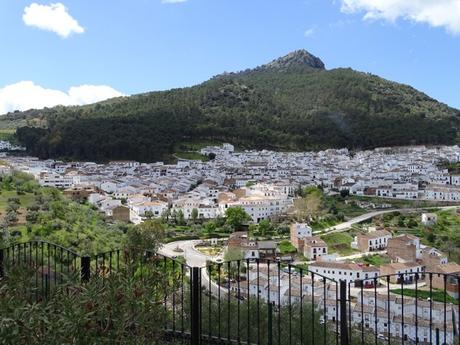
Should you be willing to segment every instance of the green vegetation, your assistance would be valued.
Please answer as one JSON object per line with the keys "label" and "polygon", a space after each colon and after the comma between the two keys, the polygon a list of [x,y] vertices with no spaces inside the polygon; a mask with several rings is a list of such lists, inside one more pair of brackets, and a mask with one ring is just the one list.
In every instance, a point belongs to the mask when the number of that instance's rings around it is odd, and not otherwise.
{"label": "green vegetation", "polygon": [[346,219],[358,216],[366,212],[365,210],[356,205],[356,203],[347,196],[339,195],[325,195],[321,188],[311,186],[298,191],[299,198],[294,200],[294,215],[297,221],[307,221],[314,230],[322,230],[336,225],[342,222]]}
{"label": "green vegetation", "polygon": [[[123,97],[91,105],[78,107],[59,107],[8,114],[0,119],[0,128],[18,127],[17,136],[29,153],[43,158],[57,157],[96,161],[119,159],[135,159],[141,161],[153,161],[169,157],[181,143],[222,142],[229,142],[243,148],[286,150],[301,150],[337,147],[362,148],[410,144],[452,144],[456,142],[459,111],[440,103],[408,86],[388,81],[373,75],[342,68],[330,70],[296,61],[285,61],[276,68],[265,66],[239,73],[221,75],[194,87]],[[299,51],[296,56],[307,54]]]}
{"label": "green vegetation", "polygon": [[377,267],[391,262],[390,258],[384,255],[374,254],[376,255],[369,255],[353,260],[353,261],[357,262],[361,262],[367,264],[377,266]]}
{"label": "green vegetation", "polygon": [[419,200],[408,200],[389,198],[357,196],[351,195],[348,200],[353,200],[365,202],[372,203],[378,206],[384,204],[391,205],[391,207],[396,209],[405,208],[421,208],[438,207],[444,205],[450,205],[453,203],[439,201]]}
{"label": "green vegetation", "polygon": [[187,151],[182,152],[177,152],[173,155],[177,158],[180,159],[193,160],[208,161],[209,159],[208,157],[201,154],[197,152],[191,151]]}
{"label": "green vegetation", "polygon": [[35,239],[41,239],[53,242],[83,254],[92,254],[105,251],[119,247],[123,240],[125,232],[129,230],[132,226],[124,224],[108,224],[100,213],[88,205],[84,205],[71,201],[63,196],[58,189],[40,187],[33,179],[33,177],[22,173],[16,173],[12,175],[0,177],[1,192],[0,197],[0,247]]}
{"label": "green vegetation", "polygon": [[445,162],[444,162],[439,165],[439,167],[440,167],[448,170],[450,174],[460,174],[460,162],[453,163]]}
{"label": "green vegetation", "polygon": [[[455,298],[447,294],[445,296],[444,291],[436,289],[433,289],[432,296],[433,301],[442,302],[444,302],[444,297],[447,297],[446,298],[446,302],[449,303],[458,304],[458,300]],[[416,293],[415,289],[408,289],[404,288],[403,290],[401,289],[397,289],[389,290],[393,293],[400,295],[402,294],[406,296],[415,297]],[[430,298],[430,292],[425,290],[418,290],[417,293],[418,297],[422,299],[426,299]]]}
{"label": "green vegetation", "polygon": [[423,244],[435,247],[447,254],[450,261],[460,262],[460,233],[457,231],[460,226],[460,210],[456,209],[452,210],[432,210],[429,212],[435,212],[438,217],[436,224],[429,226],[424,226],[421,222],[421,217],[420,213],[406,213],[394,212],[372,219],[376,225],[393,229],[396,234],[408,233],[417,236],[421,238]]}
{"label": "green vegetation", "polygon": [[351,242],[353,241],[353,237],[348,234],[344,232],[338,233],[333,233],[321,236],[322,239],[327,243],[328,247],[328,253],[337,253],[342,256],[351,255],[358,252],[358,251],[351,248]]}
{"label": "green vegetation", "polygon": [[0,129],[0,139],[1,141],[5,141],[16,142],[16,135],[15,137],[16,130],[14,129]]}
{"label": "green vegetation", "polygon": [[223,247],[219,246],[197,246],[196,249],[202,253],[206,255],[212,256],[216,256],[217,255],[222,251]]}
{"label": "green vegetation", "polygon": [[283,255],[288,254],[295,253],[297,252],[296,248],[293,246],[291,242],[287,240],[283,240],[278,244],[278,248],[282,256]]}
{"label": "green vegetation", "polygon": [[242,207],[238,206],[239,207],[231,207],[227,209],[225,213],[226,215],[226,224],[233,228],[235,230],[236,230],[240,229],[243,224],[251,220],[251,218]]}
{"label": "green vegetation", "polygon": [[82,282],[78,274],[66,274],[62,283],[52,287],[47,294],[40,290],[34,269],[27,265],[22,266],[18,264],[0,280],[0,301],[1,317],[0,338],[2,344],[34,345],[45,344],[55,345],[62,344],[133,344],[157,343],[168,316],[168,311],[161,305],[165,295],[177,290],[178,283],[177,272],[156,260],[145,260],[142,249],[146,246],[155,251],[162,236],[160,228],[154,224],[147,224],[141,231],[129,230],[124,251],[126,260],[124,265],[105,277],[93,274],[88,282]]}

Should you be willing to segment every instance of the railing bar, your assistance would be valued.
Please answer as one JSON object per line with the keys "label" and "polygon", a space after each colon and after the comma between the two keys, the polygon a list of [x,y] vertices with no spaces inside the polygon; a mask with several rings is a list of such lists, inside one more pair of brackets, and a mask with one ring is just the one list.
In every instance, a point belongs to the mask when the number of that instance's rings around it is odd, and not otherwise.
{"label": "railing bar", "polygon": [[41,273],[41,286],[42,290],[41,292],[43,295],[44,287],[44,272],[43,268],[44,264],[44,242],[41,242],[41,265],[40,269]]}
{"label": "railing bar", "polygon": [[[50,283],[50,272],[51,268],[50,255],[50,245],[48,242],[47,247],[47,271],[45,276],[46,278],[46,283],[49,283]],[[46,293],[47,297],[49,293],[48,288],[49,290],[49,284],[47,284],[46,290]]]}
{"label": "railing bar", "polygon": [[211,337],[212,333],[211,324],[212,304],[212,286],[211,282],[212,278],[212,270],[213,266],[211,265],[209,266],[208,283],[209,288],[208,307],[208,329],[209,337]]}
{"label": "railing bar", "polygon": [[217,285],[218,291],[218,339],[221,340],[221,263],[218,263],[218,287]]}
{"label": "railing bar", "polygon": [[[173,280],[174,278],[173,285],[173,316],[173,322],[172,326],[173,332],[175,332],[176,324],[176,296],[175,281],[176,269],[175,264],[176,264],[175,260],[172,261],[173,271]],[[142,268],[141,269],[142,271]]]}
{"label": "railing bar", "polygon": [[[335,321],[336,327],[336,344],[338,345],[339,343],[339,305],[340,307],[339,300],[339,285],[336,281],[336,291],[335,289],[336,299],[335,303],[336,307],[335,309],[336,311],[336,323]],[[343,345],[342,343],[341,345]]]}
{"label": "railing bar", "polygon": [[375,338],[375,345],[377,345],[378,341],[377,335],[378,333],[378,328],[377,321],[378,317],[377,302],[378,304],[377,297],[377,278],[374,277],[373,284],[374,282],[374,314]]}
{"label": "railing bar", "polygon": [[402,333],[401,331],[402,337],[402,344],[404,345],[404,340],[405,332],[404,328],[405,324],[404,319],[404,275],[402,275],[400,279],[401,281],[401,317],[402,323],[401,321],[402,327]]}
{"label": "railing bar", "polygon": [[182,336],[184,333],[184,280],[185,270],[184,265],[185,264],[181,263],[181,330]]}
{"label": "railing bar", "polygon": [[418,345],[419,341],[418,336],[418,273],[416,273],[415,276],[415,341],[416,345]]}
{"label": "railing bar", "polygon": [[289,345],[293,344],[292,343],[292,297],[291,274],[291,264],[288,264],[288,278],[289,302],[288,308],[289,312]]}
{"label": "railing bar", "polygon": [[[300,344],[303,345],[303,298],[302,279],[302,268],[299,269],[300,273]],[[314,322],[314,320],[311,321]]]}
{"label": "railing bar", "polygon": [[246,262],[247,266],[247,312],[247,341],[248,345],[251,341],[250,342],[251,337],[250,316],[250,276],[249,272],[250,270],[249,260],[248,258]]}
{"label": "railing bar", "polygon": [[391,345],[391,321],[390,304],[391,306],[390,299],[390,276],[387,276],[387,320],[387,331],[388,341],[388,345]]}
{"label": "railing bar", "polygon": [[364,345],[364,310],[363,287],[364,282],[362,281],[361,280],[360,289],[360,293],[361,301],[360,299],[361,309],[361,345]]}
{"label": "railing bar", "polygon": [[447,322],[446,314],[447,296],[447,275],[445,274],[443,275],[444,279],[444,294],[443,298],[444,308],[444,321],[443,328],[444,334],[443,336],[444,344],[447,344],[446,340]]}
{"label": "railing bar", "polygon": [[240,343],[240,302],[241,298],[240,283],[240,265],[241,263],[239,259],[237,262],[237,288],[238,294],[237,292],[238,297],[237,306],[237,342]]}
{"label": "railing bar", "polygon": [[231,290],[230,292],[231,282],[231,263],[229,260],[227,263],[227,282],[228,286],[227,295],[227,339],[230,339],[231,326],[230,319],[230,296]]}
{"label": "railing bar", "polygon": [[[324,345],[326,345],[327,341],[327,315],[327,307],[326,303],[327,289],[327,284],[326,277],[323,277],[323,336],[324,340],[323,341]],[[312,302],[312,308],[314,308],[314,304]],[[313,285],[313,278],[312,280],[312,287]],[[313,295],[313,290],[312,293]]]}
{"label": "railing bar", "polygon": [[348,338],[349,344],[352,344],[352,324],[351,299],[351,280],[348,284],[348,291],[347,289],[348,295],[348,324],[349,340]]}
{"label": "railing bar", "polygon": [[280,273],[281,268],[281,264],[278,260],[277,266],[278,272],[278,287],[277,285],[278,293],[278,345],[282,344],[281,343],[281,297],[280,295],[281,291],[280,286],[281,288],[281,271]]}
{"label": "railing bar", "polygon": [[38,252],[38,243],[35,243],[35,262],[34,267],[35,265],[35,283],[36,301],[38,301],[38,261],[39,257]]}
{"label": "railing bar", "polygon": [[268,279],[267,288],[267,294],[268,298],[267,299],[268,303],[267,308],[267,318],[269,325],[268,323],[267,332],[267,338],[268,344],[272,344],[272,335],[273,337],[271,321],[272,313],[272,308],[270,298],[270,260],[267,260],[267,281]]}
{"label": "railing bar", "polygon": [[260,344],[260,274],[259,259],[256,259],[257,273],[257,344],[261,345]]}
{"label": "railing bar", "polygon": [[57,255],[56,253],[57,249],[54,245],[53,247],[53,255],[54,259],[53,262],[54,270],[53,274],[54,278],[54,284],[56,287],[57,281]]}
{"label": "railing bar", "polygon": [[[312,298],[311,313],[311,317],[313,321],[315,318],[315,279],[314,274],[315,273],[311,272],[312,278]],[[312,322],[312,338],[311,336],[312,345],[316,344],[315,343],[315,322]],[[326,310],[324,310],[324,314],[323,319],[324,325],[326,322]],[[326,295],[324,295],[323,298],[324,300],[326,297]]]}
{"label": "railing bar", "polygon": [[199,314],[200,312],[199,321],[199,342],[201,345],[202,333],[203,335],[202,324],[202,312],[203,308],[202,299],[202,294],[203,292],[201,286],[202,288],[202,268],[199,268],[198,275],[199,282],[197,286],[198,286],[200,292],[199,293],[198,297],[199,301],[198,300],[199,306]]}
{"label": "railing bar", "polygon": [[[167,315],[167,296],[168,298],[167,288],[169,284],[169,278],[167,275],[167,266],[166,257],[163,257],[163,274],[166,279],[164,293],[164,307],[165,315]],[[167,317],[165,321],[165,326],[168,327],[168,322]],[[193,273],[191,271],[190,277],[192,278],[192,277]],[[192,281],[192,279],[191,278],[191,283]]]}
{"label": "railing bar", "polygon": [[60,248],[60,283],[64,282],[63,281],[63,259],[64,261],[63,254],[63,250],[64,249]]}

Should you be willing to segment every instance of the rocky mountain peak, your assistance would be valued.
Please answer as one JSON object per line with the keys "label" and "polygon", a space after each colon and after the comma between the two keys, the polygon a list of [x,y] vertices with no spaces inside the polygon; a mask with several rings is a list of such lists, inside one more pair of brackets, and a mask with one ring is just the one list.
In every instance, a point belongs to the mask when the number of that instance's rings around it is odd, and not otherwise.
{"label": "rocky mountain peak", "polygon": [[302,49],[294,51],[267,64],[261,66],[261,68],[268,69],[275,69],[284,70],[297,67],[308,67],[316,69],[325,69],[324,63],[317,57],[311,54],[307,51]]}

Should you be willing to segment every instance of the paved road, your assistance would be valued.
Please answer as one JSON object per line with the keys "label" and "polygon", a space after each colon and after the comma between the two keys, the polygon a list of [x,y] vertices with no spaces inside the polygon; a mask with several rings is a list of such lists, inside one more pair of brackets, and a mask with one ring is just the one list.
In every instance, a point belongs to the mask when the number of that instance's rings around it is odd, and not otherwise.
{"label": "paved road", "polygon": [[[185,240],[183,241],[178,241],[165,244],[159,249],[159,254],[173,258],[179,256],[184,257],[188,266],[191,267],[201,267],[201,285],[207,289],[209,289],[210,280],[206,268],[206,262],[212,258],[195,249],[196,245],[202,242],[201,240]],[[211,280],[211,291],[213,295],[218,296],[219,294],[219,288],[221,298],[225,297],[228,291],[226,288],[220,287],[218,284]]]}
{"label": "paved road", "polygon": [[348,230],[354,225],[377,216],[389,213],[396,212],[401,212],[405,213],[410,212],[416,212],[425,210],[436,209],[448,210],[451,209],[456,209],[460,207],[460,205],[456,205],[454,206],[432,207],[413,208],[395,209],[390,209],[370,212],[351,219],[347,221],[325,229],[319,231],[315,231],[314,234],[321,234],[328,233],[343,232]]}

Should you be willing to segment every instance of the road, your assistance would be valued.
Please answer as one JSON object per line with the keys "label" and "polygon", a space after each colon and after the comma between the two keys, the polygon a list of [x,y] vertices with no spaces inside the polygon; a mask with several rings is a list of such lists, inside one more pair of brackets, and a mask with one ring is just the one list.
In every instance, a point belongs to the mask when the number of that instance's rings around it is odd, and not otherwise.
{"label": "road", "polygon": [[[220,287],[214,282],[210,281],[206,268],[206,262],[215,258],[208,256],[201,252],[195,249],[195,246],[201,242],[201,240],[184,240],[165,244],[159,249],[159,254],[173,258],[180,256],[184,257],[189,267],[201,267],[202,286],[208,289],[210,283],[212,293],[217,296],[220,292],[221,297],[225,297],[228,291],[226,288]],[[433,209],[440,209],[447,210],[460,208],[460,204],[455,206],[417,208],[391,209],[371,212],[364,214],[332,227],[313,233],[316,235],[328,233],[343,232],[348,230],[354,225],[377,216],[397,211],[400,212],[414,212]],[[339,258],[338,261],[356,258],[371,254],[376,254],[376,252],[371,253],[361,253]],[[378,292],[386,293],[387,286],[377,289]],[[360,291],[360,289],[352,289],[351,293],[356,296]],[[392,288],[397,288],[397,286],[393,286]]]}
{"label": "road", "polygon": [[178,241],[165,244],[159,249],[159,254],[169,257],[174,258],[178,256],[182,256],[185,258],[187,266],[192,267],[199,267],[201,270],[201,285],[208,290],[211,284],[211,291],[213,295],[218,296],[219,294],[219,288],[221,298],[225,297],[228,291],[226,288],[221,287],[216,283],[210,279],[206,267],[206,262],[212,258],[195,249],[196,245],[202,242],[201,240],[185,240],[181,241]]}
{"label": "road", "polygon": [[433,207],[414,208],[392,209],[383,210],[379,211],[375,211],[364,214],[351,219],[347,221],[325,229],[323,230],[313,232],[315,235],[319,235],[327,233],[343,232],[348,230],[355,224],[357,224],[377,216],[389,213],[396,212],[401,212],[405,213],[410,212],[415,212],[427,210],[440,209],[445,210],[456,209],[460,207],[460,205],[453,206]]}

